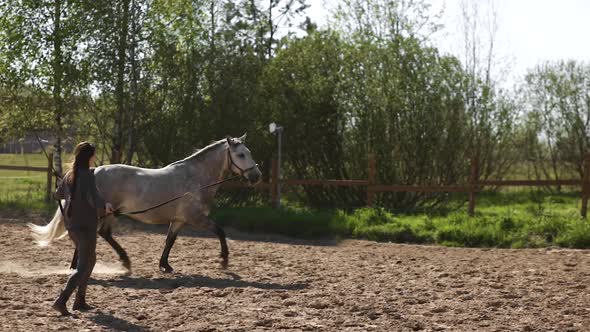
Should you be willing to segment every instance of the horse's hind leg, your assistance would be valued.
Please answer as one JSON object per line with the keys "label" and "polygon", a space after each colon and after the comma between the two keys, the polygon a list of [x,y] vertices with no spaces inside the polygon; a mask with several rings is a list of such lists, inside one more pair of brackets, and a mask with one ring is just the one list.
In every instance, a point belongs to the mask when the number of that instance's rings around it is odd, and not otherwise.
{"label": "horse's hind leg", "polygon": [[222,228],[218,226],[215,222],[208,217],[201,214],[198,218],[193,218],[189,219],[189,223],[196,228],[201,230],[205,228],[211,231],[217,235],[219,239],[221,247],[221,252],[220,256],[222,259],[221,263],[223,268],[227,268],[228,264],[229,251],[227,246],[226,237],[225,233]]}
{"label": "horse's hind leg", "polygon": [[169,265],[168,260],[169,254],[174,243],[177,237],[178,233],[180,229],[183,225],[183,223],[176,222],[172,222],[169,227],[167,235],[165,247],[162,254],[159,264],[159,268],[161,272],[169,273],[173,272],[173,268]]}
{"label": "horse's hind leg", "polygon": [[74,252],[74,254],[71,262],[70,269],[77,269],[78,252],[77,247]]}
{"label": "horse's hind leg", "polygon": [[124,267],[131,273],[131,263],[129,258],[126,252],[118,243],[112,236],[112,230],[110,224],[105,223],[99,228],[98,234],[106,240],[117,253]]}

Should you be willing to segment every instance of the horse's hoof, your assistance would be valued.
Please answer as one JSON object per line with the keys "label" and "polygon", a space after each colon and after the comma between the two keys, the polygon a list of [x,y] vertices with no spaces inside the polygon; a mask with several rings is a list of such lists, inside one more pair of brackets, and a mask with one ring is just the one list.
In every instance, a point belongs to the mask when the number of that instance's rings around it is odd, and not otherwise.
{"label": "horse's hoof", "polygon": [[131,271],[131,262],[129,260],[125,260],[121,263],[123,263],[123,267],[129,271]]}
{"label": "horse's hoof", "polygon": [[166,273],[171,273],[175,270],[170,266],[160,266],[159,268],[161,272]]}
{"label": "horse's hoof", "polygon": [[228,259],[224,259],[220,262],[222,269],[227,269],[228,267]]}

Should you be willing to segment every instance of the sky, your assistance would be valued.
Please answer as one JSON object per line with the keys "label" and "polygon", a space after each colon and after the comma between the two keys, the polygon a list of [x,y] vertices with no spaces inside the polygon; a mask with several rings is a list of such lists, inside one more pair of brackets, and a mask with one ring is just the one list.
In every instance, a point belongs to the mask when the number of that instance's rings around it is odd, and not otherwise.
{"label": "sky", "polygon": [[[511,82],[517,82],[525,74],[527,69],[548,60],[572,59],[590,61],[590,0],[493,0],[498,14],[498,25],[496,55],[509,65],[506,79]],[[435,45],[444,52],[457,55],[460,50],[460,6],[461,0],[431,0],[432,11],[437,12],[443,9],[442,23],[446,26],[439,32],[433,36]],[[310,7],[308,14],[313,20],[325,26],[330,7],[336,4],[339,0],[309,0]],[[489,0],[473,0],[477,3],[485,5]]]}

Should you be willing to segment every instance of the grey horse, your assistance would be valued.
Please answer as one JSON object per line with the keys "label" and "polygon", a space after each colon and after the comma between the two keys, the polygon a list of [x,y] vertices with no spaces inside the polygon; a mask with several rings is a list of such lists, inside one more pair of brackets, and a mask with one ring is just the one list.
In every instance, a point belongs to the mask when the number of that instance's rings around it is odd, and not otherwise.
{"label": "grey horse", "polygon": [[[180,229],[186,224],[210,230],[218,236],[221,246],[222,266],[227,267],[229,254],[224,231],[215,222],[208,217],[213,200],[219,186],[204,187],[222,180],[227,170],[242,176],[252,184],[259,183],[262,174],[245,144],[246,133],[242,137],[222,139],[209,145],[186,158],[159,169],[149,169],[119,164],[101,166],[95,169],[96,184],[104,199],[112,204],[120,216],[129,212],[154,207],[172,198],[186,194],[174,201],[142,213],[131,215],[133,219],[149,224],[170,224],[163,252],[159,264],[160,271],[172,273],[173,269],[168,262],[168,256]],[[54,240],[64,237],[67,233],[62,215],[59,208],[50,223],[44,226],[29,224],[34,238],[40,246],[46,246]],[[112,237],[112,226],[118,217],[112,215],[102,219],[98,232],[115,250],[124,266],[131,272],[131,264],[126,252]],[[75,254],[71,268],[75,268]]]}

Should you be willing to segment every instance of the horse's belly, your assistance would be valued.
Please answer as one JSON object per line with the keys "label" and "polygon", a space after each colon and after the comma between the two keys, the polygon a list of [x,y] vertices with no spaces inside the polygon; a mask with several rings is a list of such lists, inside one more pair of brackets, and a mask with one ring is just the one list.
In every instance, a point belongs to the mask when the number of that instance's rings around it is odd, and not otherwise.
{"label": "horse's belly", "polygon": [[[133,219],[148,224],[166,224],[177,221],[182,221],[184,218],[178,216],[178,213],[170,211],[171,210],[164,207],[160,207],[146,212],[132,215],[128,215]],[[144,207],[140,208],[132,209],[135,211],[140,210],[146,208]],[[128,211],[132,211],[131,209],[125,209]]]}

